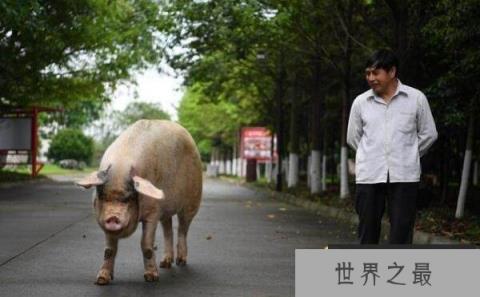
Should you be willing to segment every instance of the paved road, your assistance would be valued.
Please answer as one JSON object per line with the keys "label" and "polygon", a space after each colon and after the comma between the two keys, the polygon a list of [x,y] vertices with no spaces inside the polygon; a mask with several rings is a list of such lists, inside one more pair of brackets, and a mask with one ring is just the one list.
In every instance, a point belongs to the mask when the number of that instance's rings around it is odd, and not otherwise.
{"label": "paved road", "polygon": [[[160,282],[146,284],[143,279],[143,265],[140,247],[140,229],[131,237],[120,242],[115,271],[115,279],[111,285],[103,287],[93,285],[96,273],[103,259],[103,233],[95,223],[91,208],[90,191],[79,190],[69,182],[48,181],[0,189],[0,296],[157,296],[294,296],[294,249],[299,248],[321,248],[332,243],[350,243],[355,241],[354,228],[307,212],[302,209],[278,202],[252,190],[217,180],[205,180],[203,204],[192,224],[189,235],[189,258],[187,267],[160,271]],[[162,248],[163,235],[157,234],[158,247]]]}

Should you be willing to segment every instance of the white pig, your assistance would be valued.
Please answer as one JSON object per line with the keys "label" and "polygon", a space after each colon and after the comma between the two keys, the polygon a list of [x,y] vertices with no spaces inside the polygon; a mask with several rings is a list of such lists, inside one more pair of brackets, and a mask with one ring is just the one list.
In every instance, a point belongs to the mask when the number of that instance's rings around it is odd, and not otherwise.
{"label": "white pig", "polygon": [[176,264],[182,266],[186,264],[187,256],[187,233],[191,222],[199,208],[202,191],[202,176],[200,155],[192,138],[186,130],[176,123],[160,120],[140,120],[129,127],[109,146],[102,158],[99,171],[93,173],[76,184],[86,188],[94,186],[93,202],[98,224],[105,231],[106,241],[104,261],[97,275],[96,284],[104,285],[113,280],[115,259],[119,239],[131,236],[140,221],[143,226],[141,245],[145,270],[144,275],[145,281],[156,281],[159,276],[155,258],[154,247],[156,229],[159,220],[162,224],[165,244],[163,257],[160,263],[161,268],[170,268],[174,258],[172,216],[177,215],[179,225],[178,230]]}

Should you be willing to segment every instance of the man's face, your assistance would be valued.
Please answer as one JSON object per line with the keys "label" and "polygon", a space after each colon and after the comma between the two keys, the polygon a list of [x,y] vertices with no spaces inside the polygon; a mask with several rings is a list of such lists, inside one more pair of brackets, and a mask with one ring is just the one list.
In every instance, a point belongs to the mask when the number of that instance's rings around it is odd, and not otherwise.
{"label": "man's face", "polygon": [[390,85],[395,82],[395,76],[396,70],[394,66],[388,71],[384,70],[386,69],[370,67],[365,69],[366,80],[371,88],[376,94],[381,95],[385,93]]}

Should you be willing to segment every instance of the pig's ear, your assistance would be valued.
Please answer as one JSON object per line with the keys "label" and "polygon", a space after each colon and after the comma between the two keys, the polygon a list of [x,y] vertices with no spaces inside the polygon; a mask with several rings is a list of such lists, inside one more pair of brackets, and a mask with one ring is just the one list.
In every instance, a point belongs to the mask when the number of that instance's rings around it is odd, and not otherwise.
{"label": "pig's ear", "polygon": [[92,173],[83,179],[77,182],[76,183],[76,184],[85,188],[89,188],[93,186],[96,186],[105,184],[107,180],[108,173],[111,167],[111,165],[109,165],[107,169],[102,171],[96,171]]}
{"label": "pig's ear", "polygon": [[99,177],[99,172],[95,171],[86,177],[76,183],[76,185],[81,186],[85,188],[89,188],[93,186],[103,185],[105,182],[104,180]]}
{"label": "pig's ear", "polygon": [[133,176],[132,178],[134,182],[134,186],[135,190],[144,195],[155,199],[160,200],[164,199],[164,195],[163,191],[154,186],[151,182],[138,176]]}

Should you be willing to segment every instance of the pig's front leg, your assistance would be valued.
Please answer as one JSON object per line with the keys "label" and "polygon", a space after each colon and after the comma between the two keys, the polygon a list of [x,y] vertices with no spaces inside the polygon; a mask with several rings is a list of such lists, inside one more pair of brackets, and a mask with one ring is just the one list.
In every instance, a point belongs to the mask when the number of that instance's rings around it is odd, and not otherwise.
{"label": "pig's front leg", "polygon": [[143,221],[143,228],[141,244],[142,251],[143,255],[144,265],[145,270],[144,275],[145,281],[149,282],[153,281],[157,281],[159,278],[158,270],[156,266],[155,254],[153,249],[154,245],[156,229],[157,228],[158,220],[152,222],[148,221]]}
{"label": "pig's front leg", "polygon": [[104,262],[99,271],[97,276],[96,285],[107,285],[114,277],[114,263],[117,251],[118,243],[118,239],[106,234],[106,246],[104,254]]}

